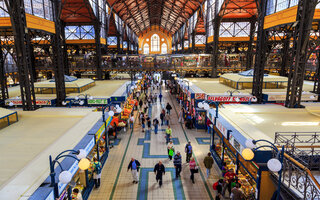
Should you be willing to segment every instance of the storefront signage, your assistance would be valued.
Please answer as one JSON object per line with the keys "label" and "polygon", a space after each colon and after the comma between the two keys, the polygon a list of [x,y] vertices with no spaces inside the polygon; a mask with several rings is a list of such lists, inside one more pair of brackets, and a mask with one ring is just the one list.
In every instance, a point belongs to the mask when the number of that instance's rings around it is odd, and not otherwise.
{"label": "storefront signage", "polygon": [[217,129],[223,134],[226,139],[228,134],[228,129],[226,129],[217,119],[216,125]]}
{"label": "storefront signage", "polygon": [[[286,94],[267,94],[268,96],[267,101],[285,101],[286,99]],[[314,94],[302,94],[301,96],[301,100],[304,101],[316,101],[317,99],[317,97],[312,98]]]}
{"label": "storefront signage", "polygon": [[209,95],[211,96],[207,96],[207,100],[217,102],[248,102],[252,101],[252,102],[256,101],[256,98],[252,96],[221,96]]}
{"label": "storefront signage", "polygon": [[[52,104],[51,100],[36,100],[36,105],[52,105]],[[8,104],[13,103],[13,105],[22,105],[22,100],[6,100],[6,105],[10,105]]]}
{"label": "storefront signage", "polygon": [[99,105],[104,104],[108,104],[108,100],[106,99],[88,99],[88,104],[101,104]]}
{"label": "storefront signage", "polygon": [[88,153],[89,153],[94,146],[95,144],[94,138],[91,139],[91,140],[87,145],[84,150]]}
{"label": "storefront signage", "polygon": [[[105,129],[104,123],[99,129],[96,134],[96,141],[98,141],[103,133]],[[112,118],[113,117],[108,117],[108,119],[106,121],[106,125],[108,126]]]}
{"label": "storefront signage", "polygon": [[195,99],[198,100],[205,100],[205,93],[195,93]]}

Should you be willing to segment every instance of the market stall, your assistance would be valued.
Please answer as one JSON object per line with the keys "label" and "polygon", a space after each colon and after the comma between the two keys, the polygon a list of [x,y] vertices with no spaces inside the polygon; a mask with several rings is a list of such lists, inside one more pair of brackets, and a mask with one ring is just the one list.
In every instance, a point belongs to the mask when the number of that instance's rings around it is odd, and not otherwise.
{"label": "market stall", "polygon": [[1,108],[0,109],[0,129],[1,129],[10,125],[13,123],[17,122],[18,120],[18,118],[17,111],[12,111],[7,109]]}
{"label": "market stall", "polygon": [[208,117],[214,125],[211,137],[211,151],[214,158],[220,169],[226,168],[227,170],[231,169],[236,172],[238,180],[236,181],[242,185],[241,189],[245,195],[246,199],[257,199],[258,184],[260,180],[258,175],[259,171],[259,167],[256,163],[249,161],[244,160],[240,152],[246,147],[243,143],[244,137],[238,132],[226,121],[220,116],[216,117],[217,113],[215,113],[215,110],[211,109],[208,113]]}

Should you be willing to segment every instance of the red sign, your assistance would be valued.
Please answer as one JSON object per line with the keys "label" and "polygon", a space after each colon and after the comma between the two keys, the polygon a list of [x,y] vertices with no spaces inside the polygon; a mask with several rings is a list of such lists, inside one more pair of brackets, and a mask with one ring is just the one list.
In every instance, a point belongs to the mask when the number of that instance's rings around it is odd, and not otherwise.
{"label": "red sign", "polygon": [[198,100],[204,100],[205,98],[205,93],[195,93],[195,99]]}
{"label": "red sign", "polygon": [[[36,105],[51,105],[51,100],[36,100]],[[7,100],[6,103],[7,106],[8,104],[9,106],[10,102],[14,104],[12,105],[22,105],[22,100]]]}
{"label": "red sign", "polygon": [[207,97],[207,100],[218,102],[248,102],[250,101],[255,102],[256,100],[256,98],[252,96],[214,96],[212,95]]}
{"label": "red sign", "polygon": [[226,139],[227,137],[228,130],[218,121],[217,120],[216,125],[217,129],[223,134]]}

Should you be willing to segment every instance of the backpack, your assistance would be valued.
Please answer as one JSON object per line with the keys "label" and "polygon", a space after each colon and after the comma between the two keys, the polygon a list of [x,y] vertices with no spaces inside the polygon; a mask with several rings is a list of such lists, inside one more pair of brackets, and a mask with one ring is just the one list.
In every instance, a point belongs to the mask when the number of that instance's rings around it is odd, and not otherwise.
{"label": "backpack", "polygon": [[217,190],[217,187],[219,183],[218,181],[214,183],[213,186],[213,190]]}
{"label": "backpack", "polygon": [[96,174],[100,174],[101,172],[101,164],[99,161],[98,163],[94,163],[95,165],[94,171]]}
{"label": "backpack", "polygon": [[167,155],[172,156],[173,156],[174,152],[174,151],[175,150],[171,149],[169,150],[169,154]]}

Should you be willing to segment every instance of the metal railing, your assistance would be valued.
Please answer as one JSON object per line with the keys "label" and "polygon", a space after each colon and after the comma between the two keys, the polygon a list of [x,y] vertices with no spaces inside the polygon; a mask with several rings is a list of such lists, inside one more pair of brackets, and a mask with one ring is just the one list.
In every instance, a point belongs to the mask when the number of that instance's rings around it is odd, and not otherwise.
{"label": "metal railing", "polygon": [[300,162],[311,170],[320,170],[320,132],[276,132],[275,135],[275,144],[279,146],[285,145],[285,151],[291,156]]}
{"label": "metal railing", "polygon": [[[290,189],[295,193],[302,199],[307,200],[313,200],[320,199],[320,186],[318,182],[312,174],[310,170],[302,164],[293,158],[289,155],[285,153],[284,155],[283,166],[283,175],[281,181],[283,185]],[[278,176],[278,175],[274,173],[273,176]]]}

